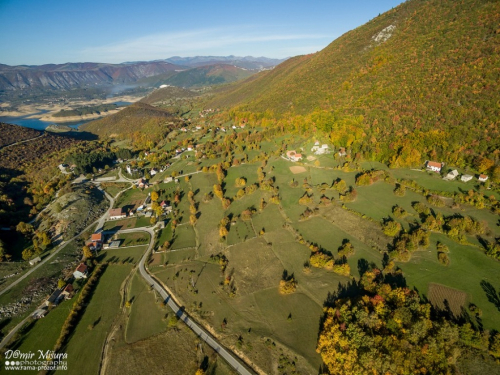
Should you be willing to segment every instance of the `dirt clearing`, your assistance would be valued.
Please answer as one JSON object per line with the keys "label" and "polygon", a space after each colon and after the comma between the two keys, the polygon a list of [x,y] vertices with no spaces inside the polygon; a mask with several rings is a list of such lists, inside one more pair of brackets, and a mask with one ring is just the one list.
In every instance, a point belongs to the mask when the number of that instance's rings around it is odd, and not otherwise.
{"label": "dirt clearing", "polygon": [[462,310],[465,306],[467,295],[465,292],[438,284],[430,283],[429,286],[428,297],[430,302],[437,308],[442,310],[446,310],[450,309],[452,313],[456,316],[460,316],[462,314]]}
{"label": "dirt clearing", "polygon": [[291,166],[293,167],[289,167],[292,173],[295,174],[303,173],[307,171],[305,167],[299,166]]}

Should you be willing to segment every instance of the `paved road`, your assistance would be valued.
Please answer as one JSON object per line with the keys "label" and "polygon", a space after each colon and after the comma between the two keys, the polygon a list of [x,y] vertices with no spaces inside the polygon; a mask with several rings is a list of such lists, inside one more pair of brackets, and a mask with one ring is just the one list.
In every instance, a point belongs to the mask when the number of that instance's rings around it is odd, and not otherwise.
{"label": "paved road", "polygon": [[216,340],[213,336],[202,328],[195,322],[190,317],[182,308],[178,306],[167,292],[148,272],[145,266],[146,265],[146,261],[154,246],[154,231],[152,227],[147,228],[137,228],[121,230],[117,233],[128,233],[140,231],[146,232],[151,235],[150,243],[148,249],[142,257],[139,264],[139,269],[141,276],[145,279],[148,284],[153,286],[156,291],[161,295],[164,301],[188,327],[210,346],[236,370],[240,375],[251,375],[255,373],[249,371],[235,355],[231,353],[220,344]]}

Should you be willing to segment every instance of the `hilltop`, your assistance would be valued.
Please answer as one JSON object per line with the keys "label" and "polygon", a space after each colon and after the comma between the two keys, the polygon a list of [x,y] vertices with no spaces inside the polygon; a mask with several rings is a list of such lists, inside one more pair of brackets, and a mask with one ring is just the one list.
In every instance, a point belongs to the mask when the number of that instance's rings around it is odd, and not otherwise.
{"label": "hilltop", "polygon": [[241,83],[226,88],[207,105],[231,108],[233,118],[266,118],[270,121],[278,121],[298,131],[319,130],[327,132],[334,143],[361,153],[367,158],[389,162],[394,166],[410,166],[434,158],[460,166],[473,163],[479,164],[483,158],[496,161],[500,147],[498,93],[500,89],[500,32],[497,25],[500,15],[500,3],[496,1],[476,0],[447,1],[435,0],[424,1],[410,0],[341,36],[319,53],[291,58],[270,71],[262,72]]}

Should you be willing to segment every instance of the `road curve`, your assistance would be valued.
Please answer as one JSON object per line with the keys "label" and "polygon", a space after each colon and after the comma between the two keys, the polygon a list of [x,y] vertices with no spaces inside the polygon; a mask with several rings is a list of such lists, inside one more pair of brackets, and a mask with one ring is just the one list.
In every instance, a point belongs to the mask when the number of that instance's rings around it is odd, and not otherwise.
{"label": "road curve", "polygon": [[232,366],[235,371],[242,375],[253,375],[254,372],[249,371],[245,365],[233,354],[226,349],[209,333],[202,328],[194,321],[190,317],[182,308],[177,305],[161,284],[160,284],[150,275],[145,266],[146,265],[146,261],[154,246],[154,229],[150,227],[148,228],[137,228],[121,230],[116,233],[129,233],[139,231],[148,232],[151,236],[150,243],[148,248],[142,257],[139,263],[139,270],[141,275],[146,281],[150,285],[160,294],[164,301],[176,314],[198,337],[204,341]]}

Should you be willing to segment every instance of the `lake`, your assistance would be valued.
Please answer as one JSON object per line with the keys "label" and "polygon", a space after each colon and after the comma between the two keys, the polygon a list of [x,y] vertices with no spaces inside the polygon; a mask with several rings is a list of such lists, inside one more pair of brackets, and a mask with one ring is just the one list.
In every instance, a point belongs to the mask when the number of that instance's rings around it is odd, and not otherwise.
{"label": "lake", "polygon": [[53,122],[43,121],[39,119],[31,118],[27,118],[26,116],[20,117],[0,116],[0,122],[18,125],[39,130],[44,130],[47,126],[52,124],[63,125],[69,126],[76,129],[81,125],[85,123],[91,121],[89,120],[85,121],[61,123],[62,122],[55,123]]}
{"label": "lake", "polygon": [[[69,126],[76,129],[81,125],[93,120],[83,120],[75,122],[53,122],[43,121],[39,119],[33,118],[28,118],[28,116],[32,116],[34,114],[29,114],[31,115],[16,117],[4,116],[0,116],[0,122],[18,125],[39,130],[44,130],[48,125],[55,124],[60,125]],[[126,106],[132,103],[129,102],[119,101],[114,103],[118,106]],[[40,114],[44,113],[48,111],[44,111],[37,113]]]}

